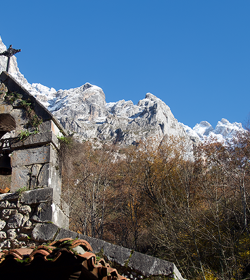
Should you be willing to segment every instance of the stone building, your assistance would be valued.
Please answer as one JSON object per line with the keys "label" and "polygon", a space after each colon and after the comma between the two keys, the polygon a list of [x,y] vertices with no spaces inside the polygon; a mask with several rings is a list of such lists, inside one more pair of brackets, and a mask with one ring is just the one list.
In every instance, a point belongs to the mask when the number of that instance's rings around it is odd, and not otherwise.
{"label": "stone building", "polygon": [[[0,76],[0,174],[5,175],[11,174],[10,192],[0,195],[0,251],[0,275],[5,275],[3,279],[8,279],[8,267],[12,265],[16,267],[17,262],[23,265],[20,271],[27,275],[26,279],[30,279],[27,274],[31,268],[35,269],[37,260],[41,257],[43,258],[43,265],[51,269],[56,274],[59,268],[52,265],[62,254],[66,254],[66,265],[72,257],[72,251],[75,257],[74,268],[71,273],[79,273],[71,279],[120,279],[125,278],[112,270],[108,269],[104,261],[97,260],[95,254],[101,254],[107,261],[111,261],[125,277],[133,279],[140,279],[154,276],[167,279],[183,279],[174,264],[169,262],[135,252],[129,249],[118,246],[74,232],[69,230],[69,211],[67,205],[61,198],[61,169],[58,154],[60,144],[58,138],[65,137],[66,133],[55,117],[10,75],[6,72],[2,72]],[[49,243],[47,247],[43,247],[45,243]],[[78,239],[80,243],[73,241]],[[54,277],[53,279],[62,279]]]}

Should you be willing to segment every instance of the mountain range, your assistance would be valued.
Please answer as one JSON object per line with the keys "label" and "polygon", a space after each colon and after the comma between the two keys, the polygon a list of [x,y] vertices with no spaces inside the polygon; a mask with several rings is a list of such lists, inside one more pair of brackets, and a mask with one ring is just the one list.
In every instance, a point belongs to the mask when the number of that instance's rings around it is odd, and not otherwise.
{"label": "mountain range", "polygon": [[[56,90],[37,83],[30,84],[20,72],[17,64],[16,57],[12,56],[9,72],[14,78],[32,94],[49,110],[53,113],[69,133],[74,133],[80,140],[87,140],[91,139],[105,143],[118,143],[122,145],[127,145],[136,144],[139,140],[151,137],[161,140],[169,135],[180,136],[195,143],[209,139],[216,139],[222,142],[232,138],[240,131],[245,131],[241,123],[231,123],[224,118],[217,125],[214,129],[207,121],[203,121],[192,128],[177,121],[173,115],[169,107],[161,100],[152,94],[148,92],[144,99],[140,100],[137,105],[130,101],[121,100],[116,102],[106,102],[104,92],[100,87],[86,83],[80,87],[64,90]],[[7,58],[0,55],[0,72],[6,69]],[[0,52],[6,51],[6,47],[0,37]]]}

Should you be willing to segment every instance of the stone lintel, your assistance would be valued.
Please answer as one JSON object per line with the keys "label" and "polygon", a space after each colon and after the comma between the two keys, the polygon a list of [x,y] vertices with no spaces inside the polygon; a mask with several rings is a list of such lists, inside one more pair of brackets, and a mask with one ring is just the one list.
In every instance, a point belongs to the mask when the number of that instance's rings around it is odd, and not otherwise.
{"label": "stone lintel", "polygon": [[32,204],[45,203],[47,202],[52,203],[53,199],[53,189],[51,188],[45,188],[43,189],[39,189],[27,191],[23,192],[20,197],[20,202],[24,204],[30,205]]}
{"label": "stone lintel", "polygon": [[36,147],[39,146],[45,145],[49,143],[52,143],[58,150],[59,148],[59,142],[55,134],[51,131],[52,132],[46,132],[37,134],[33,134],[29,136],[23,140],[21,140],[15,143],[12,143],[11,147],[15,150],[19,149]]}
{"label": "stone lintel", "polygon": [[12,168],[22,166],[28,166],[34,164],[41,164],[50,163],[50,162],[54,163],[55,159],[55,154],[51,145],[49,145],[45,146],[39,147],[13,151],[12,157],[11,158],[11,162]]}

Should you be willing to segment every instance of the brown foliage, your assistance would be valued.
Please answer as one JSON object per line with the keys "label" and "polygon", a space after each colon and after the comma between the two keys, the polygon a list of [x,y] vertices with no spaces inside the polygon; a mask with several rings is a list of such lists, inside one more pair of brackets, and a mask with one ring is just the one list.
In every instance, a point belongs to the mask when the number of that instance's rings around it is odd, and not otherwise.
{"label": "brown foliage", "polygon": [[148,253],[174,262],[182,273],[191,279],[240,279],[247,270],[250,252],[249,223],[249,191],[250,185],[249,153],[250,137],[248,133],[239,135],[234,141],[223,146],[219,143],[207,143],[194,148],[194,157],[190,159],[186,155],[187,151],[183,139],[169,138],[158,147],[151,140],[120,150],[114,146],[110,147],[106,146],[101,149],[93,149],[91,144],[87,142],[83,144],[75,143],[63,148],[63,182],[64,198],[71,208],[71,228],[76,231],[109,241],[144,253]]}

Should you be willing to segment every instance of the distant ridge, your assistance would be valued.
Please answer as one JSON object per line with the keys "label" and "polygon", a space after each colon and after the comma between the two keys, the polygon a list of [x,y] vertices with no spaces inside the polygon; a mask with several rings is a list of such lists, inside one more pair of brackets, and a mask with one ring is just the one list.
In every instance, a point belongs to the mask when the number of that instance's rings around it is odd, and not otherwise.
{"label": "distant ridge", "polygon": [[[115,102],[106,103],[104,91],[99,87],[86,83],[80,87],[66,90],[61,90],[57,91],[53,88],[49,88],[38,83],[30,84],[19,71],[15,57],[14,56],[10,66],[10,74],[44,105],[47,109],[55,115],[61,123],[64,128],[71,133],[75,133],[80,140],[93,140],[104,143],[118,143],[121,145],[132,145],[149,137],[153,137],[159,141],[170,135],[180,136],[187,140],[190,144],[214,138],[222,142],[235,136],[237,132],[244,131],[241,123],[231,123],[225,119],[220,120],[215,129],[207,122],[203,121],[192,129],[176,120],[168,106],[161,100],[152,94],[148,92],[144,99],[140,100],[136,106],[132,101],[128,101],[122,100]],[[0,57],[0,72],[6,69],[6,57]],[[0,53],[7,49],[0,37]]]}

